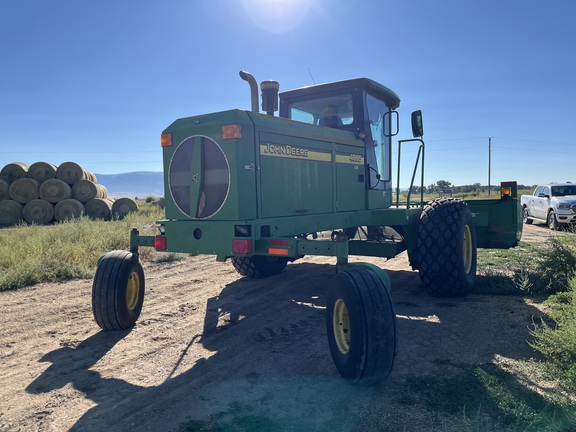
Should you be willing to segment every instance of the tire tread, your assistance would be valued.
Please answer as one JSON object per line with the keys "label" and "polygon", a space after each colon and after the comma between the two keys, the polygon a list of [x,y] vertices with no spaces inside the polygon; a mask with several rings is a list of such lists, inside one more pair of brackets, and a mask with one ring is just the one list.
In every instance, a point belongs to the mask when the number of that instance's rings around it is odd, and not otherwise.
{"label": "tire tread", "polygon": [[92,305],[93,315],[96,322],[103,330],[122,330],[128,328],[133,324],[133,320],[121,316],[120,306],[118,303],[118,298],[119,290],[125,283],[126,274],[130,272],[134,264],[138,259],[137,255],[127,251],[117,250],[108,253],[101,258],[94,278],[92,292]]}
{"label": "tire tread", "polygon": [[[440,198],[427,204],[422,213],[418,233],[418,261],[420,278],[426,289],[433,295],[446,296],[459,296],[467,292],[471,287],[460,267],[462,262],[461,252],[462,246],[459,241],[460,231],[469,210],[464,201],[452,198]],[[476,249],[475,232],[473,232],[473,270],[475,279],[476,263]]]}

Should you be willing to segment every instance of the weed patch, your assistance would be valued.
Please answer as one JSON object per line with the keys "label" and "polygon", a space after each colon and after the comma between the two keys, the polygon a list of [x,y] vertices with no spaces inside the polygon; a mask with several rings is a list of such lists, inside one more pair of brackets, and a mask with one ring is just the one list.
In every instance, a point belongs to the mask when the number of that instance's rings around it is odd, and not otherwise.
{"label": "weed patch", "polygon": [[190,256],[188,254],[180,253],[169,252],[165,252],[163,253],[159,253],[154,257],[153,262],[158,263],[165,263],[179,261],[184,259],[188,256]]}
{"label": "weed patch", "polygon": [[576,275],[576,244],[572,236],[565,237],[551,237],[542,245],[533,245],[521,242],[517,248],[505,250],[493,249],[488,250],[478,249],[478,281],[475,292],[488,294],[545,295],[567,291],[569,287],[569,280]]}
{"label": "weed patch", "polygon": [[191,420],[184,423],[179,426],[179,432],[215,432],[219,431],[236,432],[248,431],[255,432],[280,432],[286,430],[277,423],[264,416],[257,415],[253,412],[255,408],[237,402],[231,403],[228,410],[214,414],[209,421]]}
{"label": "weed patch", "polygon": [[408,378],[409,391],[420,395],[428,410],[457,418],[463,416],[471,430],[483,430],[477,425],[502,425],[513,430],[542,431],[571,430],[576,424],[570,414],[570,408],[547,400],[540,395],[521,385],[513,375],[491,364],[479,366],[462,365],[460,373],[449,379],[435,376],[423,376]]}
{"label": "weed patch", "polygon": [[[23,225],[0,230],[0,291],[19,288],[43,282],[51,282],[81,278],[89,278],[93,277],[99,257],[112,250],[124,250],[129,249],[130,228],[136,227],[144,234],[156,234],[155,220],[162,218],[162,211],[153,205],[141,205],[141,212],[130,214],[122,220],[107,221],[95,221],[85,217],[78,220],[59,223],[51,226]],[[151,248],[143,248],[140,254],[142,259],[152,259],[156,252]]]}
{"label": "weed patch", "polygon": [[547,361],[548,367],[553,371],[554,375],[559,377],[563,386],[572,393],[576,393],[576,278],[571,278],[568,292],[558,293],[550,297],[546,303],[551,306],[551,310],[546,318],[534,323],[531,333],[534,338],[530,345],[541,353]]}
{"label": "weed patch", "polygon": [[521,242],[517,248],[511,249],[478,249],[478,279],[474,292],[495,295],[527,295],[534,294],[540,291],[537,280],[538,270],[538,260],[534,260],[540,253],[539,247],[527,243]]}

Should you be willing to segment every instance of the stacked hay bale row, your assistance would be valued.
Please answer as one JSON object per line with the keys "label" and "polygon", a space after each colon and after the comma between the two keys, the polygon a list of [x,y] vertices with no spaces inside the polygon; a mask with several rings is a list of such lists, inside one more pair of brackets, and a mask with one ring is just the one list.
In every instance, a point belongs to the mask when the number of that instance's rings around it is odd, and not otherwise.
{"label": "stacked hay bale row", "polygon": [[15,162],[4,166],[0,172],[0,226],[10,226],[14,225],[23,219],[29,223],[48,224],[54,221],[61,221],[78,218],[85,214],[91,218],[108,220],[114,217],[122,218],[127,214],[138,210],[137,204],[131,198],[109,199],[107,188],[97,183],[96,176],[92,173],[84,170],[77,164],[73,162],[66,162],[58,166],[44,162],[37,162],[29,166],[20,162]]}

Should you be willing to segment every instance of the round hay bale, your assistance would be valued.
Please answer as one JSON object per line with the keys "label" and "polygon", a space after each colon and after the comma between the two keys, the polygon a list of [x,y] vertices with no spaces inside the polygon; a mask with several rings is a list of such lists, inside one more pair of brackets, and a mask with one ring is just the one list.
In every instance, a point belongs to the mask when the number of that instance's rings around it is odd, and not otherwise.
{"label": "round hay bale", "polygon": [[95,198],[85,203],[85,209],[86,215],[93,219],[101,219],[106,220],[110,219],[112,212],[112,201],[108,199]]}
{"label": "round hay bale", "polygon": [[165,207],[165,201],[164,197],[161,197],[156,200],[157,201],[152,202],[152,205],[159,207],[160,209],[164,209]]}
{"label": "round hay bale", "polygon": [[29,178],[21,178],[14,181],[10,186],[9,193],[12,200],[16,201],[22,204],[26,204],[34,199],[39,198],[39,182],[33,179]]}
{"label": "round hay bale", "polygon": [[16,201],[10,200],[0,201],[0,226],[12,226],[16,224],[22,220],[22,211],[23,205]]}
{"label": "round hay bale", "polygon": [[107,190],[103,186],[96,184],[89,180],[82,179],[76,182],[72,187],[72,198],[77,200],[83,203],[85,203],[92,199],[99,198],[107,198]]}
{"label": "round hay bale", "polygon": [[10,184],[16,180],[22,178],[28,177],[28,165],[20,162],[16,162],[5,165],[0,172],[0,176],[1,176]]}
{"label": "round hay bale", "polygon": [[22,210],[22,214],[25,220],[30,224],[34,223],[44,225],[49,223],[53,221],[54,217],[54,205],[46,200],[40,199],[34,199],[25,205]]}
{"label": "round hay bale", "polygon": [[56,178],[57,167],[55,165],[45,162],[36,162],[31,165],[28,169],[28,177],[36,180],[41,183],[47,180]]}
{"label": "round hay bale", "polygon": [[0,201],[10,199],[9,191],[10,185],[6,180],[2,179],[0,179]]}
{"label": "round hay bale", "polygon": [[112,215],[121,219],[130,213],[139,211],[139,207],[135,201],[129,198],[119,198],[113,202],[112,209]]}
{"label": "round hay bale", "polygon": [[65,182],[70,185],[72,185],[78,181],[87,178],[86,172],[77,164],[73,162],[65,162],[60,164],[57,169],[56,178],[61,180]]}
{"label": "round hay bale", "polygon": [[54,208],[54,216],[57,221],[62,221],[80,218],[85,212],[85,208],[83,204],[77,200],[73,199],[66,199],[57,203]]}
{"label": "round hay bale", "polygon": [[39,198],[47,201],[51,203],[55,204],[61,201],[72,197],[72,191],[70,186],[65,182],[61,180],[55,178],[53,179],[49,179],[42,183],[39,188]]}
{"label": "round hay bale", "polygon": [[87,179],[93,182],[93,183],[97,183],[97,179],[96,175],[91,172],[85,171],[86,175],[86,179]]}

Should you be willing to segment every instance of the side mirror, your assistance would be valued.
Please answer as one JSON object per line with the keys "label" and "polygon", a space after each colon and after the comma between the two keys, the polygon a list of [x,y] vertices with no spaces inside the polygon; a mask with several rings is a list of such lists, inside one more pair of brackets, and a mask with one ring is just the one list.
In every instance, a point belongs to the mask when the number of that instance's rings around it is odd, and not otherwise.
{"label": "side mirror", "polygon": [[[399,116],[397,111],[389,111],[384,113],[383,117],[385,126],[383,132],[384,136],[389,137],[396,136],[399,131]],[[387,129],[391,128],[391,130]]]}
{"label": "side mirror", "polygon": [[413,137],[422,137],[423,135],[423,125],[422,114],[421,110],[416,111],[412,112],[411,117],[411,121]]}

